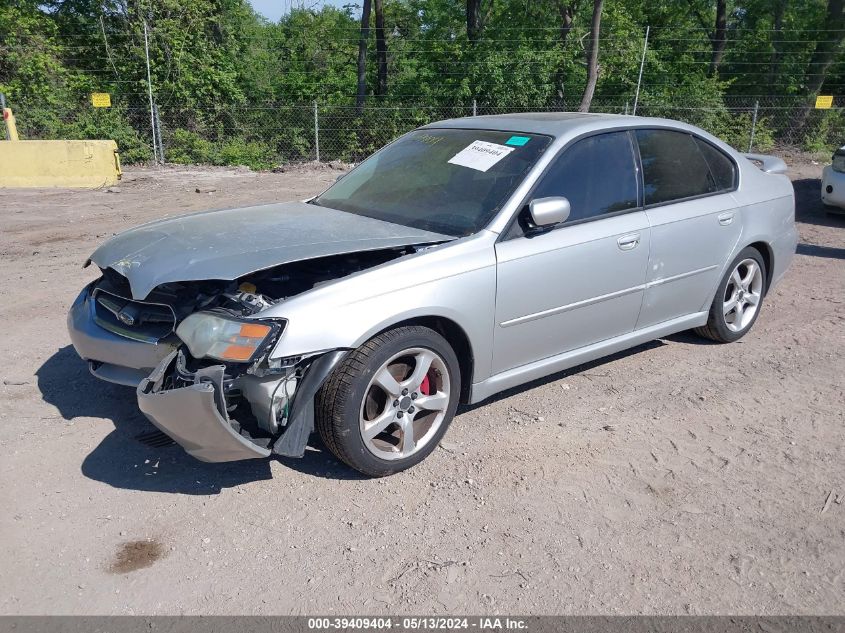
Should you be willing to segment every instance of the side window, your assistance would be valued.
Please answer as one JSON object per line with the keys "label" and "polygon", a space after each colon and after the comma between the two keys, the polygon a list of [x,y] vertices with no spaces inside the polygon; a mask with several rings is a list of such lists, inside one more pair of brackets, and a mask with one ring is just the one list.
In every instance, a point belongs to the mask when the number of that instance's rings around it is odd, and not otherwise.
{"label": "side window", "polygon": [[588,137],[576,142],[553,162],[548,172],[544,175],[532,194],[532,198],[563,196],[570,200],[571,212],[568,222],[586,219],[596,216],[637,207],[637,178],[631,142],[627,132],[612,132]]}
{"label": "side window", "polygon": [[644,189],[644,200],[646,205],[671,201],[715,192],[717,188],[710,173],[709,167],[692,136],[688,133],[666,130],[653,130],[641,129],[636,131],[636,136],[639,147],[643,171]]}
{"label": "side window", "polygon": [[717,191],[722,191],[734,189],[736,179],[735,166],[732,160],[721,151],[709,143],[699,138],[694,138],[709,167],[715,183]]}

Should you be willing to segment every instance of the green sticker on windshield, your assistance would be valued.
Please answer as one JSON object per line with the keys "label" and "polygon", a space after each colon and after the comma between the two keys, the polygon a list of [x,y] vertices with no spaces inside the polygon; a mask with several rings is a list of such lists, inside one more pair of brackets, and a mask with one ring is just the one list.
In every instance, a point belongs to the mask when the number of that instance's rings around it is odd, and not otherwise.
{"label": "green sticker on windshield", "polygon": [[522,136],[511,136],[505,143],[506,145],[515,146],[523,146],[530,141],[530,137]]}

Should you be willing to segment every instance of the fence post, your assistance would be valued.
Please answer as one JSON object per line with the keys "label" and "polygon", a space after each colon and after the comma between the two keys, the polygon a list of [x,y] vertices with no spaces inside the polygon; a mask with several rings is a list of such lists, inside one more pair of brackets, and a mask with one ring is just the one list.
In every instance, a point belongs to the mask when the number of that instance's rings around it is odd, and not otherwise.
{"label": "fence post", "polygon": [[650,29],[650,25],[647,25],[644,41],[640,67],[639,72],[632,114],[636,115],[637,108],[644,66],[645,59],[648,43]]}
{"label": "fence post", "polygon": [[148,39],[147,24],[145,19],[143,23],[145,49],[146,67],[148,87],[148,91],[150,111],[151,128],[154,156],[155,162],[158,162],[158,155],[156,139],[155,118],[151,82]]}
{"label": "fence post", "polygon": [[629,109],[629,103],[630,102],[626,101],[624,113],[626,115],[628,115]]}
{"label": "fence post", "polygon": [[316,157],[316,160],[319,164],[320,160],[319,130],[318,111],[318,104],[316,99],[313,104],[314,120],[314,137]]}
{"label": "fence post", "polygon": [[473,117],[477,116],[477,102],[475,98],[474,97],[472,104],[472,115]]}
{"label": "fence post", "polygon": [[748,152],[751,153],[756,129],[756,125],[758,116],[759,100],[756,100],[754,107],[752,120],[752,124],[749,141]]}
{"label": "fence post", "polygon": [[154,102],[153,108],[155,124],[155,132],[158,142],[158,160],[160,164],[165,164],[165,157],[162,137],[158,105]]}

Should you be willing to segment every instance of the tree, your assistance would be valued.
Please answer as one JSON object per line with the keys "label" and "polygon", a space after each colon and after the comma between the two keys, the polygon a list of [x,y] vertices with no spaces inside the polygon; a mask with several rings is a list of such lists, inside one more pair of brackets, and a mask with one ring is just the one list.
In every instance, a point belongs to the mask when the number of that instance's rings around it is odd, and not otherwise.
{"label": "tree", "polygon": [[[484,0],[466,0],[466,23],[467,37],[470,42],[474,42],[479,39],[484,28],[485,20],[487,16],[483,15],[483,6]],[[488,13],[492,10],[493,0],[488,0]]]}
{"label": "tree", "polygon": [[[725,52],[727,41],[727,0],[716,0],[715,15],[715,20],[712,33],[708,33],[708,37],[711,47],[711,56],[709,68],[710,75],[716,74],[723,59]],[[710,24],[704,12],[700,9],[695,0],[688,0],[690,6],[702,28],[709,30]]]}
{"label": "tree", "polygon": [[[818,94],[824,84],[829,70],[842,48],[843,41],[845,41],[845,0],[828,0],[825,21],[826,30],[821,32],[805,74],[805,84],[807,93],[813,98]],[[791,126],[798,131],[803,130],[811,109],[811,102],[809,99],[796,113]]]}
{"label": "tree", "polygon": [[[562,55],[565,54],[568,37],[572,29],[575,13],[577,10],[577,0],[557,0],[557,9],[560,20],[560,25],[558,33],[559,44]],[[558,99],[563,99],[564,95],[564,71],[562,67],[558,67],[555,74],[555,88]]]}
{"label": "tree", "polygon": [[376,95],[383,96],[387,94],[387,78],[388,74],[387,59],[387,44],[385,36],[384,17],[384,0],[374,0],[375,8],[375,22],[377,73]]}
{"label": "tree", "polygon": [[772,51],[770,61],[770,67],[768,79],[768,85],[774,85],[780,73],[780,67],[783,56],[783,52],[782,48],[783,44],[782,39],[783,19],[787,8],[788,0],[774,0],[773,25],[771,38],[772,44]]}
{"label": "tree", "polygon": [[481,0],[466,0],[466,23],[467,37],[471,42],[477,40],[480,34],[481,28]]}
{"label": "tree", "polygon": [[711,59],[709,69],[709,75],[715,75],[718,71],[719,67],[724,56],[727,37],[727,4],[726,0],[717,0],[715,23],[714,32],[710,38],[712,48]]}
{"label": "tree", "polygon": [[363,0],[357,63],[357,78],[356,107],[358,114],[362,113],[366,95],[366,58],[370,26],[371,0]]}
{"label": "tree", "polygon": [[596,87],[599,71],[598,60],[599,48],[600,28],[603,0],[594,0],[590,31],[588,38],[588,44],[585,52],[587,59],[587,68],[588,76],[586,85],[579,108],[579,112],[589,112],[590,107]]}

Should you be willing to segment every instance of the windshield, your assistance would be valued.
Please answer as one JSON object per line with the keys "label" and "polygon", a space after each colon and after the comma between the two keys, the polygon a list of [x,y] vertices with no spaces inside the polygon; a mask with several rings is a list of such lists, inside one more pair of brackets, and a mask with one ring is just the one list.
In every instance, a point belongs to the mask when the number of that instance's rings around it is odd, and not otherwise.
{"label": "windshield", "polygon": [[542,153],[550,141],[550,137],[511,132],[456,129],[427,129],[413,131],[376,153],[314,200],[314,204],[416,228],[457,236],[464,236],[478,231],[488,223]]}

